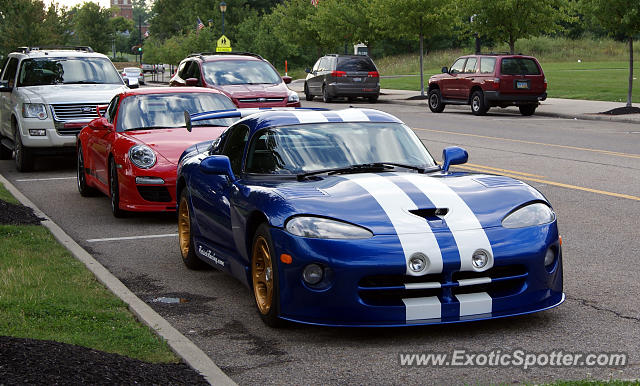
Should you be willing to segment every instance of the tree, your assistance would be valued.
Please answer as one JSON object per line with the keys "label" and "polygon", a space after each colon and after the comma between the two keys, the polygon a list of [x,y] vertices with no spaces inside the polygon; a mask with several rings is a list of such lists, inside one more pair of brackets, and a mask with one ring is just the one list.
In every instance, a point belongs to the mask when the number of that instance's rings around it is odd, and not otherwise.
{"label": "tree", "polygon": [[324,0],[319,2],[316,12],[311,16],[311,20],[320,39],[324,43],[329,46],[340,46],[342,43],[351,45],[358,43],[364,43],[368,46],[370,55],[372,48],[376,41],[380,39],[380,34],[378,26],[372,19],[373,12],[371,10],[370,0]]}
{"label": "tree", "polygon": [[627,107],[632,107],[633,67],[633,37],[640,33],[640,2],[636,1],[622,0],[583,0],[584,7],[586,12],[613,37],[620,40],[627,40],[629,45],[629,75],[628,84]]}
{"label": "tree", "polygon": [[387,36],[401,36],[409,38],[418,38],[420,47],[420,71],[421,95],[424,96],[424,80],[423,67],[424,41],[425,37],[433,37],[451,29],[454,20],[453,5],[450,0],[371,0],[371,12],[374,23],[379,26],[379,30]]}
{"label": "tree", "polygon": [[45,35],[45,31],[43,27],[43,23],[45,18],[44,3],[39,0],[0,0],[0,55],[5,55],[20,46],[35,46],[42,45],[50,42],[44,41]]}
{"label": "tree", "polygon": [[78,44],[91,46],[97,52],[107,52],[111,43],[114,32],[110,27],[111,11],[92,2],[85,2],[80,8],[76,7],[77,12],[74,18],[75,30]]}
{"label": "tree", "polygon": [[515,42],[520,39],[558,31],[561,27],[560,23],[566,20],[566,14],[567,0],[503,0],[497,1],[475,0],[468,0],[462,3],[462,15],[469,21],[473,15],[473,21],[470,22],[470,29],[481,36],[508,43],[511,55],[515,53]]}

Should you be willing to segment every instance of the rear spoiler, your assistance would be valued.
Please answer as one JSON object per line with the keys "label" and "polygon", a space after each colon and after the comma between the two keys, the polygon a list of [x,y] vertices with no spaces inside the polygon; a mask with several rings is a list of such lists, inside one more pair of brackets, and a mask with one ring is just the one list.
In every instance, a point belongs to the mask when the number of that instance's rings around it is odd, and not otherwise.
{"label": "rear spoiler", "polygon": [[244,117],[263,111],[290,111],[301,110],[324,111],[330,110],[326,108],[283,107],[266,107],[264,108],[247,108],[235,109],[217,110],[205,112],[191,114],[187,111],[184,111],[185,123],[188,132],[192,132],[192,122],[202,121],[203,120],[227,118]]}

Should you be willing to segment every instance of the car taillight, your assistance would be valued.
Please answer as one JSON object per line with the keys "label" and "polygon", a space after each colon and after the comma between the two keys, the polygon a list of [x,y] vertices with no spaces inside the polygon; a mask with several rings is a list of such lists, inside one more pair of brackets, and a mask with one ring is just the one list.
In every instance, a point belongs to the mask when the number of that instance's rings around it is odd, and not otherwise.
{"label": "car taillight", "polygon": [[372,72],[368,72],[368,77],[378,78],[379,77],[379,73],[376,71],[370,71]]}
{"label": "car taillight", "polygon": [[346,72],[344,71],[332,71],[331,76],[336,77],[346,77]]}

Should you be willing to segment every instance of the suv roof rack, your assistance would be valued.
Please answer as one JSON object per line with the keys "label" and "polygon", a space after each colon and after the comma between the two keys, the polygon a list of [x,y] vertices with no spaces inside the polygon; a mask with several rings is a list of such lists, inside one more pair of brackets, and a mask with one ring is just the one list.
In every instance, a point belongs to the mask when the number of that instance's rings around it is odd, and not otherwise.
{"label": "suv roof rack", "polygon": [[260,55],[248,52],[202,52],[198,53],[193,53],[187,56],[188,57],[200,57],[204,56],[221,55],[234,55],[249,56],[257,58],[262,60],[263,59]]}
{"label": "suv roof rack", "polygon": [[89,46],[40,46],[28,47],[18,47],[18,51],[24,53],[28,53],[32,51],[51,50],[69,50],[80,51],[89,53],[93,53],[95,51]]}
{"label": "suv roof rack", "polygon": [[496,52],[480,53],[474,54],[477,55],[524,55],[521,53],[517,53],[511,54],[510,52],[504,51],[500,51],[502,52]]}

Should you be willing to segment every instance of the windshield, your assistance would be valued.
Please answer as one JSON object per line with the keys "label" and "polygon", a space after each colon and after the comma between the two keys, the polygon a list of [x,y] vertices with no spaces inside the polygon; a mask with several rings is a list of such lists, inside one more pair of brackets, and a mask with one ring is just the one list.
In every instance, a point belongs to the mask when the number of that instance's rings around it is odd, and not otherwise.
{"label": "windshield", "polygon": [[80,57],[48,58],[35,58],[23,60],[20,67],[20,73],[18,81],[18,86],[33,86],[63,84],[122,84],[122,80],[112,63],[107,58],[93,57]]}
{"label": "windshield", "polygon": [[299,174],[312,171],[340,168],[357,165],[384,162],[416,166],[425,169],[436,165],[433,159],[417,136],[406,125],[396,123],[319,123],[302,125],[270,128],[254,135],[247,157],[245,170],[249,173],[272,174]]}
{"label": "windshield", "polygon": [[225,61],[220,61],[204,62],[202,67],[205,80],[208,84],[217,85],[252,84],[278,84],[282,82],[280,75],[266,62],[254,60],[227,60]]}
{"label": "windshield", "polygon": [[[122,131],[142,129],[185,127],[185,121],[184,110],[192,114],[204,111],[234,109],[235,105],[224,95],[208,93],[176,93],[174,94],[163,94],[133,95],[124,99],[119,108],[116,127],[117,131]],[[229,126],[238,119],[232,118],[224,118],[199,121],[192,126]]]}

